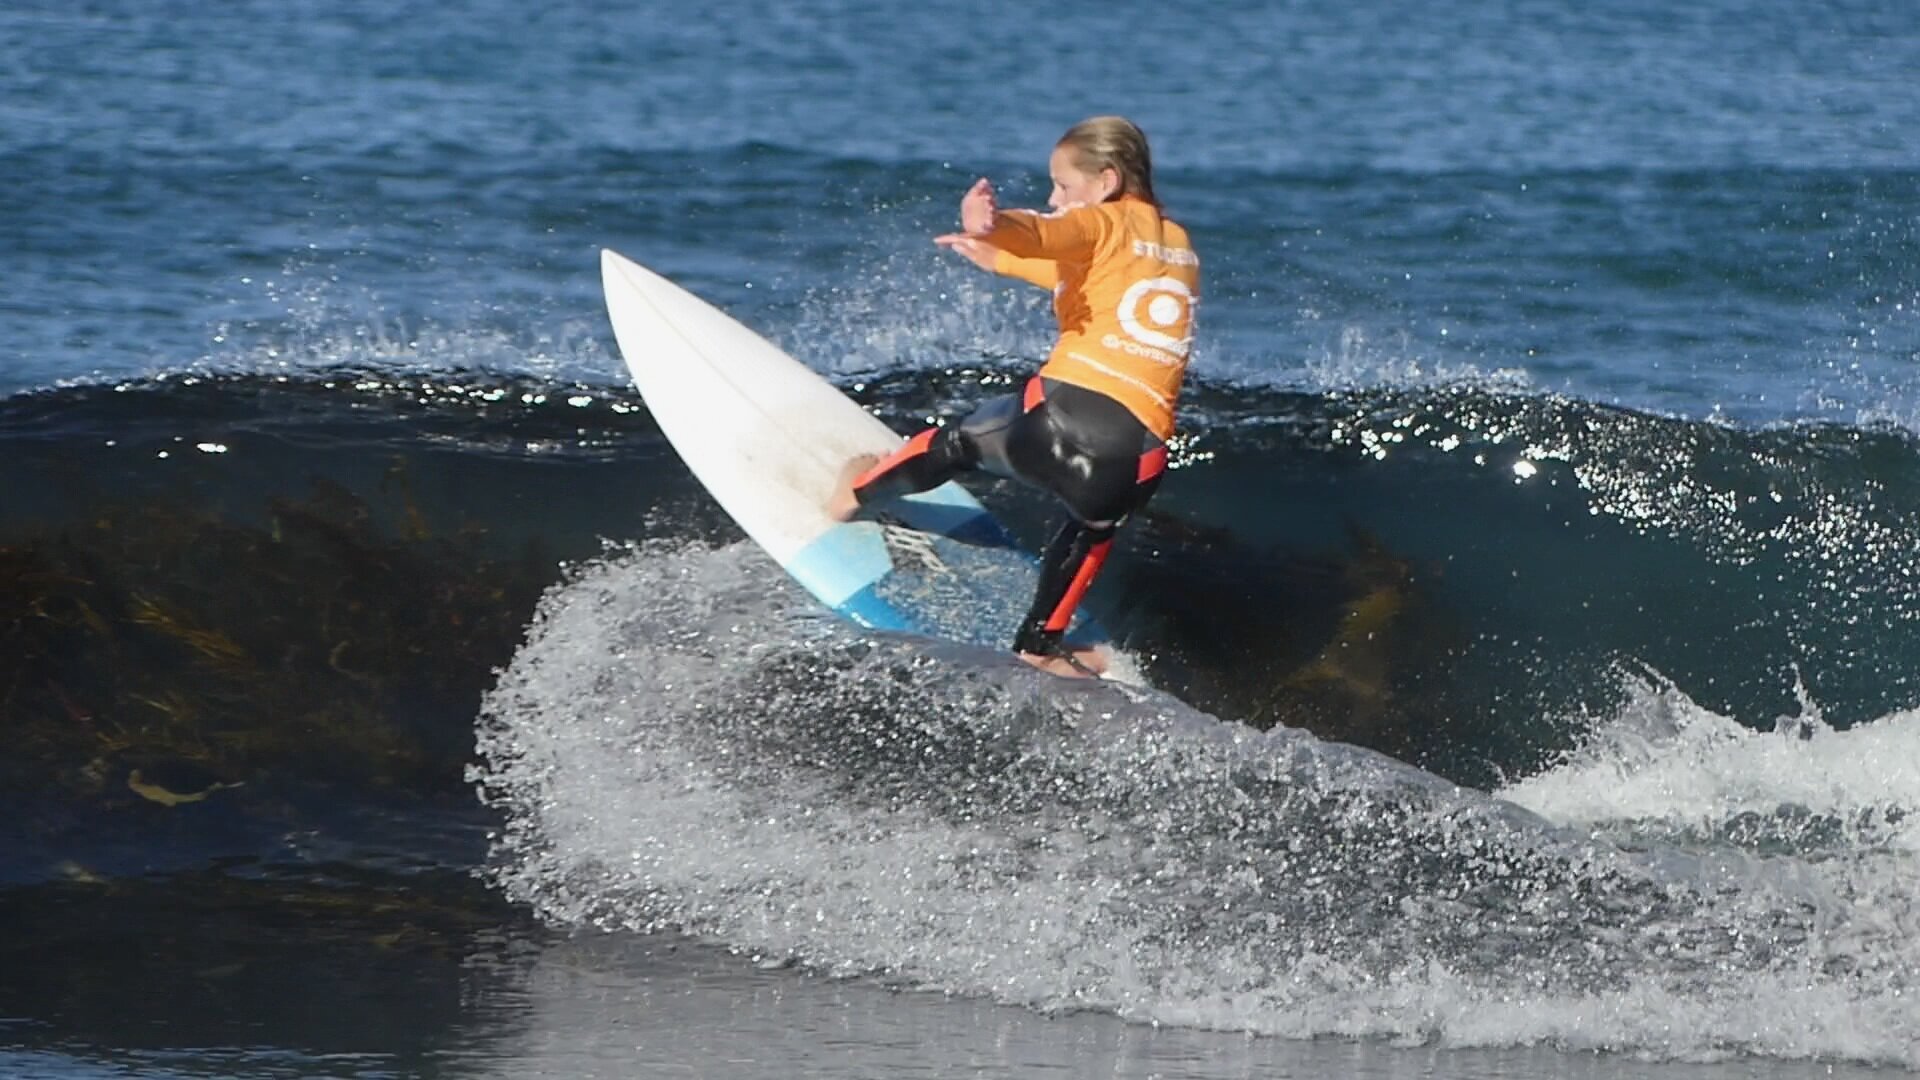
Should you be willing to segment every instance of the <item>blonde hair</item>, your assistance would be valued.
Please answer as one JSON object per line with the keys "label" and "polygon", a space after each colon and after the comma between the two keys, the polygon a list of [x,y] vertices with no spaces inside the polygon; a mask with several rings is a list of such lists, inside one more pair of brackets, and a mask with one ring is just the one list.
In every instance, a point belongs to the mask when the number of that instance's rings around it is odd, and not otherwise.
{"label": "blonde hair", "polygon": [[1092,117],[1073,125],[1055,146],[1071,149],[1077,165],[1083,171],[1095,175],[1107,168],[1114,169],[1119,178],[1119,186],[1113,196],[1134,195],[1156,206],[1160,205],[1153,191],[1151,157],[1146,136],[1137,125],[1123,117],[1110,115]]}

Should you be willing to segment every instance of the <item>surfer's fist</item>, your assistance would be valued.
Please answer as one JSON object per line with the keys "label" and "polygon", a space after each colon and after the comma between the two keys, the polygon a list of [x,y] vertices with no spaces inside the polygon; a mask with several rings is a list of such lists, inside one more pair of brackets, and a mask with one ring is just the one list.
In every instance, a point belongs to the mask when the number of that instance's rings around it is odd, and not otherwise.
{"label": "surfer's fist", "polygon": [[961,199],[961,220],[963,232],[973,235],[983,235],[992,231],[997,208],[993,186],[987,178],[979,178]]}

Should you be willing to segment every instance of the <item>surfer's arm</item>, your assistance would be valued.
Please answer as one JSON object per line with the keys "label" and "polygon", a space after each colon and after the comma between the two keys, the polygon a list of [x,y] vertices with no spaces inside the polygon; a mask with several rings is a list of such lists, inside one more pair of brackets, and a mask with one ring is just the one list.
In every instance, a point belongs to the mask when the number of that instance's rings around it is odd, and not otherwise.
{"label": "surfer's arm", "polygon": [[1058,263],[1048,258],[1023,258],[1009,254],[979,238],[965,234],[949,234],[934,238],[936,243],[964,256],[982,269],[1023,280],[1050,291],[1055,289],[1062,280]]}
{"label": "surfer's arm", "polygon": [[1084,263],[1091,261],[1107,227],[1107,217],[1091,207],[1078,207],[1062,212],[1046,214],[1023,210],[997,212],[993,218],[993,229],[980,239],[1015,257],[1025,259],[1040,258],[1060,262]]}
{"label": "surfer's arm", "polygon": [[1059,285],[1061,278],[1058,262],[1043,258],[1019,258],[1002,249],[994,248],[994,259],[990,269],[999,274],[1020,279],[1044,289],[1053,290]]}

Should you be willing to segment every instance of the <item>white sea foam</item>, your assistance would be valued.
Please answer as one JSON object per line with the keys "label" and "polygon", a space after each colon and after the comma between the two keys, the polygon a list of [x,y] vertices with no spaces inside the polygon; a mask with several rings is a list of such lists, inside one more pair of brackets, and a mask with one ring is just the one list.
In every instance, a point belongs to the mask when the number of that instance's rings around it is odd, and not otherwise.
{"label": "white sea foam", "polygon": [[1499,794],[1554,821],[1581,827],[1661,828],[1673,832],[1722,837],[1754,819],[1772,819],[1810,842],[1845,845],[1849,849],[1883,846],[1907,854],[1920,853],[1920,711],[1900,711],[1842,731],[1829,727],[1803,692],[1803,714],[1782,719],[1774,731],[1756,731],[1698,705],[1671,684],[1635,677],[1620,713],[1595,726],[1584,746],[1556,767],[1506,786]]}
{"label": "white sea foam", "polygon": [[[1264,734],[1216,721],[1153,692],[1052,680],[994,653],[864,634],[811,611],[751,548],[654,547],[580,567],[547,597],[526,643],[486,702],[478,777],[511,822],[496,850],[495,881],[554,921],[631,931],[680,930],[768,960],[1049,1009],[1092,1008],[1135,1019],[1299,1037],[1339,1034],[1456,1046],[1562,1045],[1692,1061],[1746,1054],[1919,1064],[1910,848],[1871,828],[1796,853],[1698,832],[1790,797],[1834,817],[1908,802],[1909,775],[1889,761],[1856,786],[1847,770],[1908,746],[1910,722],[1898,717],[1856,744],[1843,733],[1745,736],[1656,691],[1625,715],[1665,721],[1680,750],[1651,722],[1617,744],[1486,798],[1385,758],[1281,728]],[[1652,817],[1688,824],[1657,836],[1617,823]],[[1779,748],[1822,747],[1811,764]]]}

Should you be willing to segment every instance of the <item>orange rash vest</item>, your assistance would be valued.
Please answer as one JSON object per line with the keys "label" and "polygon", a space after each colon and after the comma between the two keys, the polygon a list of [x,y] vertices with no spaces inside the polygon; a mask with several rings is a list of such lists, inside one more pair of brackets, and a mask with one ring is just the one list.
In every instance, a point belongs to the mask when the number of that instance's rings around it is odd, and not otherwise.
{"label": "orange rash vest", "polygon": [[1193,309],[1198,299],[1199,264],[1185,230],[1143,199],[1129,197],[1049,214],[1026,211],[998,212],[992,231],[982,239],[996,248],[994,271],[1052,289],[1060,336],[1039,375],[1103,393],[1121,402],[1163,441],[1172,436],[1174,409],[1191,349]]}

